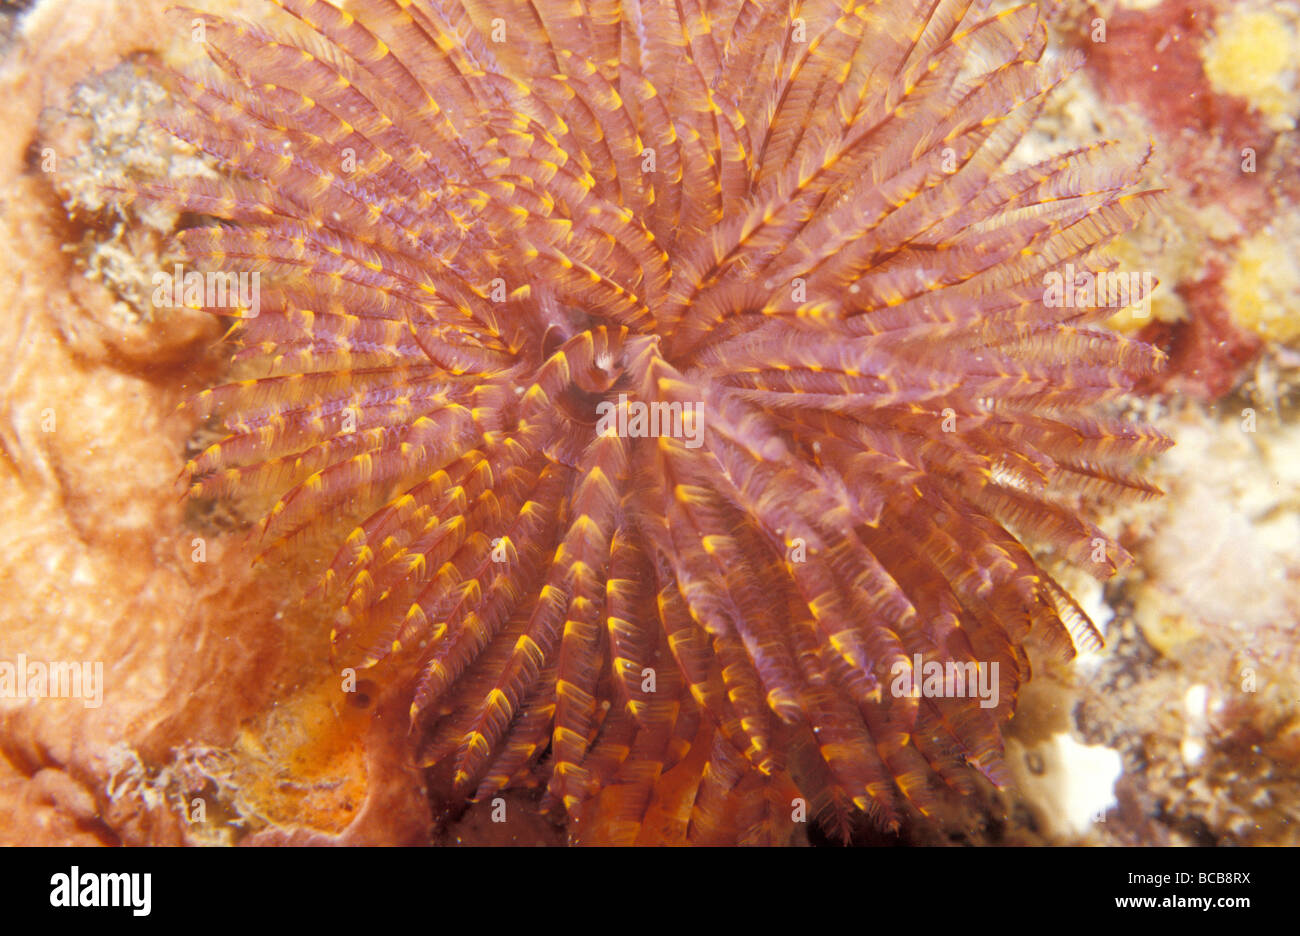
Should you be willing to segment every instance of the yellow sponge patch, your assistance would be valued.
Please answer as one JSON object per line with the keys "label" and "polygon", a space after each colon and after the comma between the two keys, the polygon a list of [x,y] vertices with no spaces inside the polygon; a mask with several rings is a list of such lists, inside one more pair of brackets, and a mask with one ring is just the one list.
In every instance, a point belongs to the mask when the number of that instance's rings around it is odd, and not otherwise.
{"label": "yellow sponge patch", "polygon": [[1242,97],[1276,129],[1292,129],[1295,125],[1295,116],[1300,110],[1300,97],[1297,93],[1296,71],[1300,53],[1296,32],[1291,23],[1273,10],[1238,11],[1218,24],[1215,37],[1206,45],[1203,56],[1206,75],[1217,92]]}
{"label": "yellow sponge patch", "polygon": [[1242,242],[1223,284],[1229,309],[1234,321],[1241,327],[1272,341],[1289,342],[1300,336],[1300,270],[1292,243],[1266,229]]}

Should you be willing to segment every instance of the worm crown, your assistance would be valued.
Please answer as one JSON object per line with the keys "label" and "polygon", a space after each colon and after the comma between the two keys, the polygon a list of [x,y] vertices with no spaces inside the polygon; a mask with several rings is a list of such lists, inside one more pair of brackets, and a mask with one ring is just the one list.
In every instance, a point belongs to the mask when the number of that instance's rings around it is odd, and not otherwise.
{"label": "worm crown", "polygon": [[1076,59],[1044,57],[1046,34],[1035,3],[992,14],[986,1],[533,0],[362,0],[344,11],[323,0],[278,0],[300,27],[284,37],[236,20],[203,18],[205,47],[220,74],[176,79],[189,108],[167,126],[226,167],[222,180],[142,185],[137,193],[222,222],[180,231],[178,248],[197,267],[260,273],[259,313],[236,323],[237,365],[253,377],[203,392],[194,405],[227,435],[187,465],[193,492],[209,496],[251,490],[279,496],[258,528],[268,549],[331,530],[351,497],[391,492],[387,504],[338,537],[325,583],[342,610],[334,638],[341,661],[410,681],[417,753],[444,795],[470,799],[540,778],[545,800],[592,840],[779,841],[801,809],[843,833],[861,810],[888,828],[974,788],[977,773],[1004,784],[1000,730],[1029,671],[1027,640],[1063,658],[1100,641],[1086,615],[1029,550],[1043,547],[1106,578],[1127,558],[1087,517],[1095,504],[1158,494],[1132,467],[1168,444],[1159,432],[1119,417],[1113,403],[1160,363],[1158,351],[1100,327],[1115,310],[1103,303],[1045,301],[1045,281],[1065,268],[1113,270],[1103,248],[1147,209],[1153,193],[1134,192],[1146,155],[1106,141],[1017,167],[1007,159]]}

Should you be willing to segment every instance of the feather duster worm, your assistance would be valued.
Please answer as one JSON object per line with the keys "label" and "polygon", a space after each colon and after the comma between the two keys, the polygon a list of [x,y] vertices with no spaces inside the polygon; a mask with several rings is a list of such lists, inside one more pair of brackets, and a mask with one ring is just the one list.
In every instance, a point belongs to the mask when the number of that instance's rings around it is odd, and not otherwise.
{"label": "feather duster worm", "polygon": [[[202,392],[194,405],[226,434],[186,467],[194,495],[263,491],[280,495],[256,529],[270,550],[338,530],[325,588],[341,609],[333,637],[341,662],[410,681],[417,753],[446,794],[467,801],[531,780],[581,839],[612,841],[777,841],[801,807],[843,833],[861,810],[887,829],[974,786],[975,771],[1002,785],[1000,723],[1011,715],[1033,642],[1065,659],[1099,639],[1086,615],[1027,548],[1045,546],[1105,578],[1125,554],[1085,517],[1096,502],[1158,494],[1131,466],[1168,443],[1158,432],[1118,417],[1113,401],[1160,364],[1158,351],[1098,327],[1113,310],[1044,301],[1044,276],[1066,264],[1106,270],[1105,244],[1136,222],[1153,194],[1133,191],[1143,160],[1106,141],[1016,169],[1007,158],[1074,61],[1045,59],[1046,34],[1034,3],[991,14],[987,0],[529,0],[358,0],[345,11],[324,0],[277,0],[303,27],[283,37],[246,22],[206,20],[207,50],[223,77],[179,79],[190,108],[167,127],[226,166],[223,180],[137,186],[134,192],[222,222],[181,231],[178,247],[193,265],[261,273],[260,315],[236,323],[237,361],[255,377]],[[993,674],[988,695],[918,691],[932,663]],[[345,536],[332,517],[377,494],[386,500]]]}

